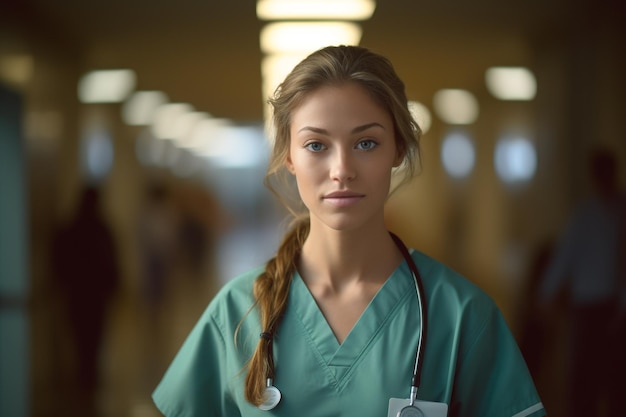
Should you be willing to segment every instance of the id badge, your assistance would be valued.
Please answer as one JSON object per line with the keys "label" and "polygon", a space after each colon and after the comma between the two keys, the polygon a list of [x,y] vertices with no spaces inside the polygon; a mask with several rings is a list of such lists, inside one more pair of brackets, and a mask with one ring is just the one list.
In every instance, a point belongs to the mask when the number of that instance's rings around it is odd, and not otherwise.
{"label": "id badge", "polygon": [[[417,400],[413,403],[417,410],[407,410],[410,411],[416,411],[412,413],[405,413],[410,416],[429,417],[447,417],[448,407],[448,403],[443,403]],[[410,401],[407,399],[392,398],[389,400],[388,417],[398,417],[400,412],[409,405]]]}

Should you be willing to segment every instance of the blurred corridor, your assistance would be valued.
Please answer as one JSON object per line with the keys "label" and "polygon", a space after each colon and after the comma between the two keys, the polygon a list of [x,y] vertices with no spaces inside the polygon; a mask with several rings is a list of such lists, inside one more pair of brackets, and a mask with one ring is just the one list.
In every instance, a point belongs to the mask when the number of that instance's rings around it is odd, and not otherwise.
{"label": "blurred corridor", "polygon": [[151,401],[150,395],[174,355],[213,295],[220,285],[217,272],[218,266],[210,252],[227,253],[231,251],[226,245],[235,245],[242,260],[237,265],[221,266],[236,274],[258,263],[271,254],[252,249],[241,243],[251,239],[270,243],[276,240],[276,224],[258,223],[268,229],[248,229],[244,232],[234,231],[220,238],[220,242],[210,242],[216,245],[203,254],[203,261],[208,262],[201,269],[186,260],[177,259],[163,283],[162,295],[156,299],[149,299],[144,292],[122,291],[115,297],[106,325],[98,363],[99,385],[92,398],[84,394],[85,390],[76,381],[77,362],[68,323],[63,321],[61,300],[48,294],[34,301],[31,314],[32,339],[32,391],[31,416],[89,416],[129,416],[146,417],[159,415]]}
{"label": "blurred corridor", "polygon": [[[263,262],[275,252],[287,213],[262,184],[269,146],[264,125],[265,101],[273,79],[268,68],[281,59],[261,41],[263,29],[276,21],[255,14],[255,2],[161,2],[146,9],[145,2],[7,0],[0,7],[0,416],[5,417],[54,417],[58,416],[147,417],[158,416],[149,396],[180,345],[216,291],[233,276]],[[567,416],[572,336],[578,322],[572,313],[574,296],[565,283],[573,274],[569,269],[552,298],[542,297],[542,283],[578,206],[595,192],[587,171],[588,156],[593,149],[608,148],[616,160],[616,184],[622,203],[626,180],[626,129],[623,112],[626,89],[625,8],[623,2],[582,0],[571,4],[556,0],[507,3],[486,1],[450,2],[377,1],[372,16],[348,21],[357,34],[353,41],[388,56],[406,83],[407,92],[423,129],[421,174],[389,199],[387,216],[389,227],[412,246],[448,264],[487,291],[496,300],[518,340],[550,416]],[[93,232],[63,248],[58,231],[73,220],[84,189],[98,192],[99,230],[112,237],[112,254],[107,262]],[[79,376],[79,356],[73,322],[95,323],[102,315],[102,333],[94,332],[89,351],[98,374],[93,390]],[[114,73],[126,77],[121,97],[89,101],[84,88],[93,78]],[[530,93],[512,98],[497,95],[490,74],[509,69],[530,83]],[[583,255],[621,238],[614,224],[624,223],[623,205],[617,215],[597,216],[607,233]],[[615,301],[621,284],[626,289],[622,271],[622,283],[607,277],[603,290]],[[153,106],[149,117],[130,111],[141,100]],[[585,294],[601,292],[595,271]],[[626,257],[624,246],[612,245],[610,250],[623,262]],[[624,363],[624,350],[616,352],[612,364]],[[615,332],[603,343],[619,348]],[[607,416],[605,398],[594,415]],[[156,123],[156,113],[178,118]],[[98,275],[117,280],[97,286]],[[80,288],[79,304],[70,302]],[[99,89],[114,94],[112,86]]]}

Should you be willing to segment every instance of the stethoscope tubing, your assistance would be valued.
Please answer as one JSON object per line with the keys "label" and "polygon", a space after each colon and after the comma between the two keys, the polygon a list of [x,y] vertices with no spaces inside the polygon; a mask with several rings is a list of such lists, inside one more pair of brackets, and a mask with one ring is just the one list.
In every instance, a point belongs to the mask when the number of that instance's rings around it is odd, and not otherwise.
{"label": "stethoscope tubing", "polygon": [[[391,236],[409,267],[413,276],[414,280],[420,313],[419,317],[420,329],[414,368],[411,383],[411,387],[409,399],[409,406],[404,408],[415,408],[414,404],[416,400],[417,394],[421,381],[422,367],[427,331],[427,306],[425,292],[419,271],[406,246],[398,236],[390,232]],[[266,351],[268,366],[266,378],[267,382],[266,390],[277,393],[276,395],[278,399],[273,404],[263,404],[258,407],[264,410],[269,410],[275,407],[280,400],[281,395],[279,390],[273,386],[274,374],[273,343],[273,339],[277,322],[273,322],[268,330],[260,334],[260,337],[267,340]]]}
{"label": "stethoscope tubing", "polygon": [[417,347],[414,369],[411,382],[410,401],[410,406],[413,406],[421,383],[422,368],[424,353],[424,347],[426,343],[427,329],[427,304],[422,279],[418,269],[414,261],[405,245],[399,237],[392,233],[390,233],[394,241],[401,252],[411,271],[414,279],[416,291],[420,312],[419,320],[420,324],[420,334]]}

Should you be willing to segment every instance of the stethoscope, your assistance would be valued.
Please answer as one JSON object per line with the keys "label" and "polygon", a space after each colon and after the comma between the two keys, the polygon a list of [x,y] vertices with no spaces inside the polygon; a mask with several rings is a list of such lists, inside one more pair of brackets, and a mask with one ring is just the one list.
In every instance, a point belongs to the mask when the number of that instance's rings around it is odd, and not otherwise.
{"label": "stethoscope", "polygon": [[[415,286],[420,313],[419,319],[420,325],[420,330],[413,373],[411,381],[411,385],[408,405],[404,407],[398,412],[397,417],[423,417],[424,415],[420,409],[416,405],[416,399],[418,390],[420,385],[423,359],[427,330],[427,310],[424,290],[421,277],[417,268],[405,245],[399,237],[392,233],[390,235],[401,252],[411,271],[415,282]],[[266,351],[268,368],[266,380],[266,388],[264,394],[264,402],[257,407],[265,412],[276,407],[282,398],[282,394],[273,384],[274,375],[273,344],[274,324],[272,324],[269,331],[261,333],[260,337],[267,340],[267,347]]]}

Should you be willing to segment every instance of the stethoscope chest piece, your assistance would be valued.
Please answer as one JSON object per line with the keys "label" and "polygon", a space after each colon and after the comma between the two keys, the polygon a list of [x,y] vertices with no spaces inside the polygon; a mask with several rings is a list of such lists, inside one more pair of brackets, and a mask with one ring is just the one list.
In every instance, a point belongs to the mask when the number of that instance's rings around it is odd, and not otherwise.
{"label": "stethoscope chest piece", "polygon": [[269,411],[276,407],[280,401],[282,396],[281,392],[272,384],[272,380],[268,379],[264,394],[264,402],[257,407],[264,411]]}
{"label": "stethoscope chest piece", "polygon": [[398,412],[397,417],[424,417],[424,415],[420,409],[412,405],[410,405],[403,408]]}

